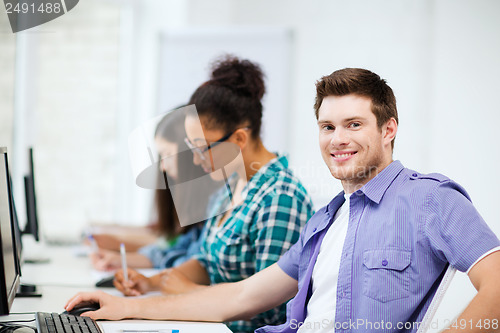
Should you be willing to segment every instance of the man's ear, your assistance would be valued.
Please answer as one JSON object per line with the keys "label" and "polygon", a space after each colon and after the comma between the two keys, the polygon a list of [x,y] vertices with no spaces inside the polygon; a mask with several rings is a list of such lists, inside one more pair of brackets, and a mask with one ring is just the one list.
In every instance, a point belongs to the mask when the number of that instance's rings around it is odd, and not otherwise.
{"label": "man's ear", "polygon": [[384,145],[390,145],[391,143],[394,139],[396,135],[398,127],[398,125],[395,119],[394,118],[390,118],[382,128]]}

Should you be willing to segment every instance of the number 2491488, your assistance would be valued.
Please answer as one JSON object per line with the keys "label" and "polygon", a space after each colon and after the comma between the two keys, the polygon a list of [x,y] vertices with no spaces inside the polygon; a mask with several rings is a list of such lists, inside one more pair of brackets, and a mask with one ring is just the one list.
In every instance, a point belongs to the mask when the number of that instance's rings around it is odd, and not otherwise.
{"label": "number 2491488", "polygon": [[49,14],[53,13],[58,14],[63,10],[60,3],[43,2],[35,4],[33,3],[30,4],[26,3],[21,3],[23,4],[18,3],[14,5],[8,2],[5,5],[7,14],[20,13],[45,13]]}
{"label": "number 2491488", "polygon": [[472,329],[476,328],[483,329],[498,329],[500,326],[499,319],[484,319],[476,321],[463,319],[458,320],[449,321],[449,320],[445,321],[445,326],[449,328],[462,329]]}

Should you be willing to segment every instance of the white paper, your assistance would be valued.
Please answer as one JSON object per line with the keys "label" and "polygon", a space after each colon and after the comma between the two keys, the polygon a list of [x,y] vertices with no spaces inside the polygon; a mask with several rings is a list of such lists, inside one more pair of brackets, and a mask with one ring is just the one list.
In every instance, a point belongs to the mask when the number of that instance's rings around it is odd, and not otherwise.
{"label": "white paper", "polygon": [[179,333],[197,333],[201,332],[208,333],[231,333],[231,331],[224,325],[220,323],[211,323],[189,322],[165,321],[124,320],[122,321],[98,321],[98,323],[101,327],[104,333],[130,333],[134,332],[143,333],[169,333],[173,330],[179,330]]}

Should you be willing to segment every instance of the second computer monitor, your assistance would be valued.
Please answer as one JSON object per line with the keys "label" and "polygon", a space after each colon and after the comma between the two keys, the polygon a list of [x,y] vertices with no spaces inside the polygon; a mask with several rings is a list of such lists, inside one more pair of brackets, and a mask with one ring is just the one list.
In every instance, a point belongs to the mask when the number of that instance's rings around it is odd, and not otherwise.
{"label": "second computer monitor", "polygon": [[0,315],[8,314],[11,306],[16,294],[20,281],[19,259],[17,256],[15,239],[13,236],[13,228],[12,195],[8,170],[7,149],[0,146],[0,238],[0,248],[1,252],[0,257]]}
{"label": "second computer monitor", "polygon": [[32,234],[36,241],[39,241],[39,229],[36,198],[34,168],[33,153],[33,149],[29,147],[28,155],[29,173],[24,177],[26,208],[27,222],[24,229],[22,233],[25,234]]}

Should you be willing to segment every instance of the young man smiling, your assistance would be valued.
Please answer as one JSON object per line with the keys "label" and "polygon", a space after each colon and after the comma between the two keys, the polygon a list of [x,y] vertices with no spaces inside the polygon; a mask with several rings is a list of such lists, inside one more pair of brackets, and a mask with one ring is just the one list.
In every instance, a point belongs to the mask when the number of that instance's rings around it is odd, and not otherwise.
{"label": "young man smiling", "polygon": [[258,332],[349,332],[356,331],[415,332],[429,305],[448,265],[467,273],[478,293],[458,319],[467,322],[466,330],[472,332],[486,328],[485,324],[494,331],[500,331],[500,286],[496,281],[500,275],[500,242],[473,207],[465,190],[441,174],[423,174],[404,168],[400,161],[392,161],[392,152],[398,125],[396,104],[392,89],[377,75],[364,69],[342,69],[318,80],[315,109],[318,121],[320,146],[323,158],[335,178],[341,180],[344,190],[313,216],[304,229],[299,240],[277,263],[243,281],[206,288],[189,294],[125,300],[102,293],[81,293],[72,298],[65,307],[69,310],[82,301],[99,301],[101,309],[86,314],[95,319],[137,318],[224,321],[250,317],[294,297],[287,306],[287,322],[281,326],[260,328]]}

